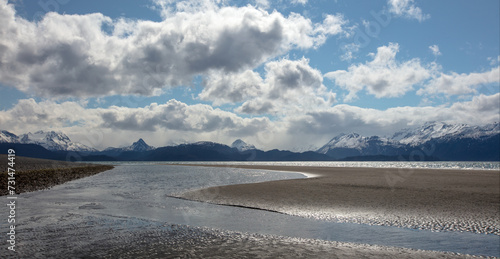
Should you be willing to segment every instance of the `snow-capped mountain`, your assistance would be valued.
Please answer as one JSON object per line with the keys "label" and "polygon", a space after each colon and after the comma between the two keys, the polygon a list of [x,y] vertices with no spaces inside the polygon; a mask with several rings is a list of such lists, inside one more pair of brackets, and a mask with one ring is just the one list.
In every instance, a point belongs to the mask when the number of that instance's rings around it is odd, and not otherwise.
{"label": "snow-capped mountain", "polygon": [[1,130],[0,133],[0,143],[19,143],[19,137],[16,135],[10,132],[3,130]]}
{"label": "snow-capped mountain", "polygon": [[482,126],[472,126],[465,124],[448,124],[441,122],[428,122],[421,127],[410,129],[404,129],[395,133],[391,139],[399,142],[403,144],[407,144],[413,146],[421,145],[431,140],[435,140],[439,139],[443,140],[447,139],[480,138],[492,136],[500,133],[500,128],[499,123],[495,123]]}
{"label": "snow-capped mountain", "polygon": [[92,152],[97,150],[80,143],[72,142],[68,136],[61,132],[49,131],[48,132],[42,131],[38,131],[34,133],[30,132],[26,134],[19,136],[19,143],[26,144],[36,144],[42,146],[47,149],[53,151],[79,151]]}
{"label": "snow-capped mountain", "polygon": [[342,134],[338,135],[330,140],[329,142],[319,149],[316,151],[319,153],[325,154],[330,150],[336,148],[348,148],[360,150],[363,148],[367,146],[366,139],[368,138],[360,136],[359,134],[355,133],[346,134],[342,133]]}
{"label": "snow-capped mountain", "polygon": [[141,137],[139,140],[133,143],[129,146],[119,148],[111,147],[107,148],[102,152],[110,152],[119,153],[127,151],[143,152],[153,150],[155,149],[155,147],[148,145]]}
{"label": "snow-capped mountain", "polygon": [[236,139],[231,145],[232,148],[236,148],[240,152],[248,150],[256,149],[254,145],[250,144],[248,144],[242,140],[240,139]]}
{"label": "snow-capped mountain", "polygon": [[325,154],[335,158],[343,158],[351,156],[363,156],[383,154],[390,155],[396,155],[403,147],[397,142],[376,136],[368,137],[361,136],[356,133],[351,133],[349,134],[341,134],[333,138],[326,144],[324,146],[317,150],[318,153]]}
{"label": "snow-capped mountain", "polygon": [[148,151],[155,149],[154,147],[147,144],[146,143],[141,137],[138,141],[134,142],[131,146],[124,148],[125,151],[135,151],[139,152]]}
{"label": "snow-capped mountain", "polygon": [[317,151],[318,153],[325,154],[336,159],[343,159],[348,157],[363,156],[389,156],[396,157],[402,155],[418,157],[432,157],[433,159],[454,160],[500,160],[499,153],[500,147],[499,143],[500,135],[500,127],[499,123],[495,123],[482,126],[472,126],[465,124],[448,124],[440,122],[429,122],[420,127],[398,131],[391,138],[384,138],[376,136],[368,137],[361,136],[355,133],[347,134],[341,134],[335,137]]}

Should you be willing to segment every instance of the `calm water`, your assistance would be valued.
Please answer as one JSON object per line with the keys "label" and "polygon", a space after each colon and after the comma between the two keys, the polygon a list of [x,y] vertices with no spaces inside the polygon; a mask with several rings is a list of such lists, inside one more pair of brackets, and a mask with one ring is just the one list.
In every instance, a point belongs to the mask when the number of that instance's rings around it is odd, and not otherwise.
{"label": "calm water", "polygon": [[[151,163],[121,163],[115,169],[93,176],[70,182],[44,191],[22,194],[17,198],[17,223],[18,255],[25,258],[62,254],[68,251],[86,247],[98,248],[105,245],[103,238],[118,238],[131,244],[138,241],[125,236],[138,232],[154,229],[165,224],[177,224],[243,232],[372,244],[493,256],[500,256],[500,236],[453,232],[436,232],[390,227],[328,222],[291,216],[270,212],[233,207],[208,204],[171,198],[170,195],[187,190],[223,185],[305,177],[301,174],[229,168],[215,168],[189,167]],[[7,219],[7,210],[1,209],[0,218]],[[6,221],[2,220],[0,225],[5,231],[8,227]],[[5,258],[6,249],[0,249],[0,257]]]}

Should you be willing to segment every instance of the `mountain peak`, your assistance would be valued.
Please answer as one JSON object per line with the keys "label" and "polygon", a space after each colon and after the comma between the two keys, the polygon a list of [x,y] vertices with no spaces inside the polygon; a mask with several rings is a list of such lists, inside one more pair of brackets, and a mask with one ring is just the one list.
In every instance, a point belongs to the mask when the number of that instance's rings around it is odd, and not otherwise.
{"label": "mountain peak", "polygon": [[492,135],[493,134],[498,134],[499,130],[495,130],[495,123],[481,127],[477,126],[472,126],[465,124],[448,124],[444,122],[427,122],[420,127],[414,128],[404,129],[395,133],[391,139],[399,142],[403,144],[408,144],[412,146],[417,146],[433,139],[456,138],[475,138]]}
{"label": "mountain peak", "polygon": [[359,134],[352,132],[353,133],[346,134],[342,133],[338,135],[333,138],[326,144],[318,150],[316,151],[323,154],[326,154],[330,149],[339,148],[347,148],[360,149],[364,148],[367,144],[366,145],[366,140],[367,138],[359,135]]}
{"label": "mountain peak", "polygon": [[19,141],[19,137],[16,135],[10,132],[5,130],[1,130],[0,133],[0,143],[18,143]]}
{"label": "mountain peak", "polygon": [[80,143],[72,142],[68,136],[61,132],[51,131],[47,131],[39,130],[34,133],[29,132],[20,136],[19,137],[19,142],[23,144],[36,144],[42,146],[48,150],[57,151],[96,151],[96,150]]}
{"label": "mountain peak", "polygon": [[254,145],[248,144],[244,141],[240,139],[236,139],[231,145],[232,148],[236,148],[239,152],[249,150],[253,149],[256,149]]}
{"label": "mountain peak", "polygon": [[130,146],[124,149],[127,151],[139,151],[137,152],[147,151],[155,149],[153,146],[149,146],[141,137],[139,140],[135,142]]}

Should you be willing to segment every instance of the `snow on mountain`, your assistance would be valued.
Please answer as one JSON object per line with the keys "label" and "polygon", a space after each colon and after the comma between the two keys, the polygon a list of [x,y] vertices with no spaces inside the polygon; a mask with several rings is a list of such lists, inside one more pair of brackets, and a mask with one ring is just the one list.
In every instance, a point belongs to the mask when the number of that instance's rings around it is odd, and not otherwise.
{"label": "snow on mountain", "polygon": [[56,151],[87,151],[89,152],[97,150],[80,143],[72,142],[67,135],[61,132],[50,131],[48,132],[42,131],[38,131],[34,133],[30,132],[26,134],[19,136],[19,143],[26,144],[35,144],[40,145],[49,150]]}
{"label": "snow on mountain", "polygon": [[148,151],[155,149],[153,146],[149,146],[141,137],[138,141],[134,142],[131,146],[124,148],[125,151],[135,151],[139,152]]}
{"label": "snow on mountain", "polygon": [[0,143],[19,143],[19,137],[16,135],[10,132],[3,130],[1,130],[0,133]]}
{"label": "snow on mountain", "polygon": [[140,152],[148,151],[156,149],[154,146],[151,146],[146,143],[141,137],[139,140],[133,143],[129,146],[121,147],[122,148],[109,147],[102,151],[105,152],[114,152],[119,153],[127,151],[131,151]]}
{"label": "snow on mountain", "polygon": [[[376,136],[368,137],[361,136],[355,133],[345,134],[341,134],[335,137],[317,151],[318,153],[325,154],[336,159],[342,159],[346,157],[367,156],[374,156],[378,155],[391,156],[397,156],[403,154],[407,154],[413,150],[418,150],[424,145],[430,141],[436,141],[440,146],[434,145],[434,156],[447,160],[460,159],[467,159],[471,157],[459,152],[452,153],[458,147],[462,150],[466,150],[469,148],[478,154],[475,159],[494,159],[494,154],[498,148],[493,148],[495,139],[489,142],[491,137],[497,137],[500,133],[500,127],[499,123],[495,123],[483,126],[472,126],[465,124],[448,124],[441,122],[429,122],[420,127],[398,131],[391,138],[384,138]],[[484,154],[477,150],[489,150],[490,147],[492,151],[490,155]],[[450,145],[456,145],[450,149]]]}
{"label": "snow on mountain", "polygon": [[292,147],[288,149],[290,151],[300,153],[312,151],[314,152],[319,149],[319,147],[315,145],[311,144],[309,145],[304,146],[302,145],[292,146]]}
{"label": "snow on mountain", "polygon": [[236,139],[231,145],[232,148],[236,148],[240,152],[248,150],[256,149],[254,145],[250,144],[248,144],[242,140],[240,139]]}
{"label": "snow on mountain", "polygon": [[404,129],[395,133],[391,139],[399,142],[402,144],[407,144],[413,146],[421,145],[422,144],[433,139],[450,139],[454,138],[458,139],[465,138],[478,138],[490,136],[500,133],[500,127],[498,123],[495,123],[484,126],[470,126],[466,124],[448,124],[441,122],[429,122],[420,127],[411,129]]}
{"label": "snow on mountain", "polygon": [[329,150],[336,148],[349,148],[361,150],[367,146],[367,138],[363,137],[356,133],[344,134],[343,133],[333,138],[326,144],[324,146],[317,150],[318,153],[326,154]]}

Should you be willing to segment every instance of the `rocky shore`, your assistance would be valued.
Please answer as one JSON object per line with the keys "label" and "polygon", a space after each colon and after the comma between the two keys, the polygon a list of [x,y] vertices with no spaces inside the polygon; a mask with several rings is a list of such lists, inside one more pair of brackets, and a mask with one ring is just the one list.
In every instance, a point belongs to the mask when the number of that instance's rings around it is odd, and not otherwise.
{"label": "rocky shore", "polygon": [[[56,185],[69,181],[93,175],[113,168],[113,166],[105,165],[99,165],[41,159],[30,158],[26,157],[16,156],[14,165],[15,173],[15,191],[17,194],[26,192],[30,192],[49,188]],[[4,161],[0,165],[0,186],[6,186],[0,189],[0,196],[7,195],[8,191],[6,187],[8,179],[7,171],[9,161],[7,155],[2,154],[0,157],[0,161]]]}

